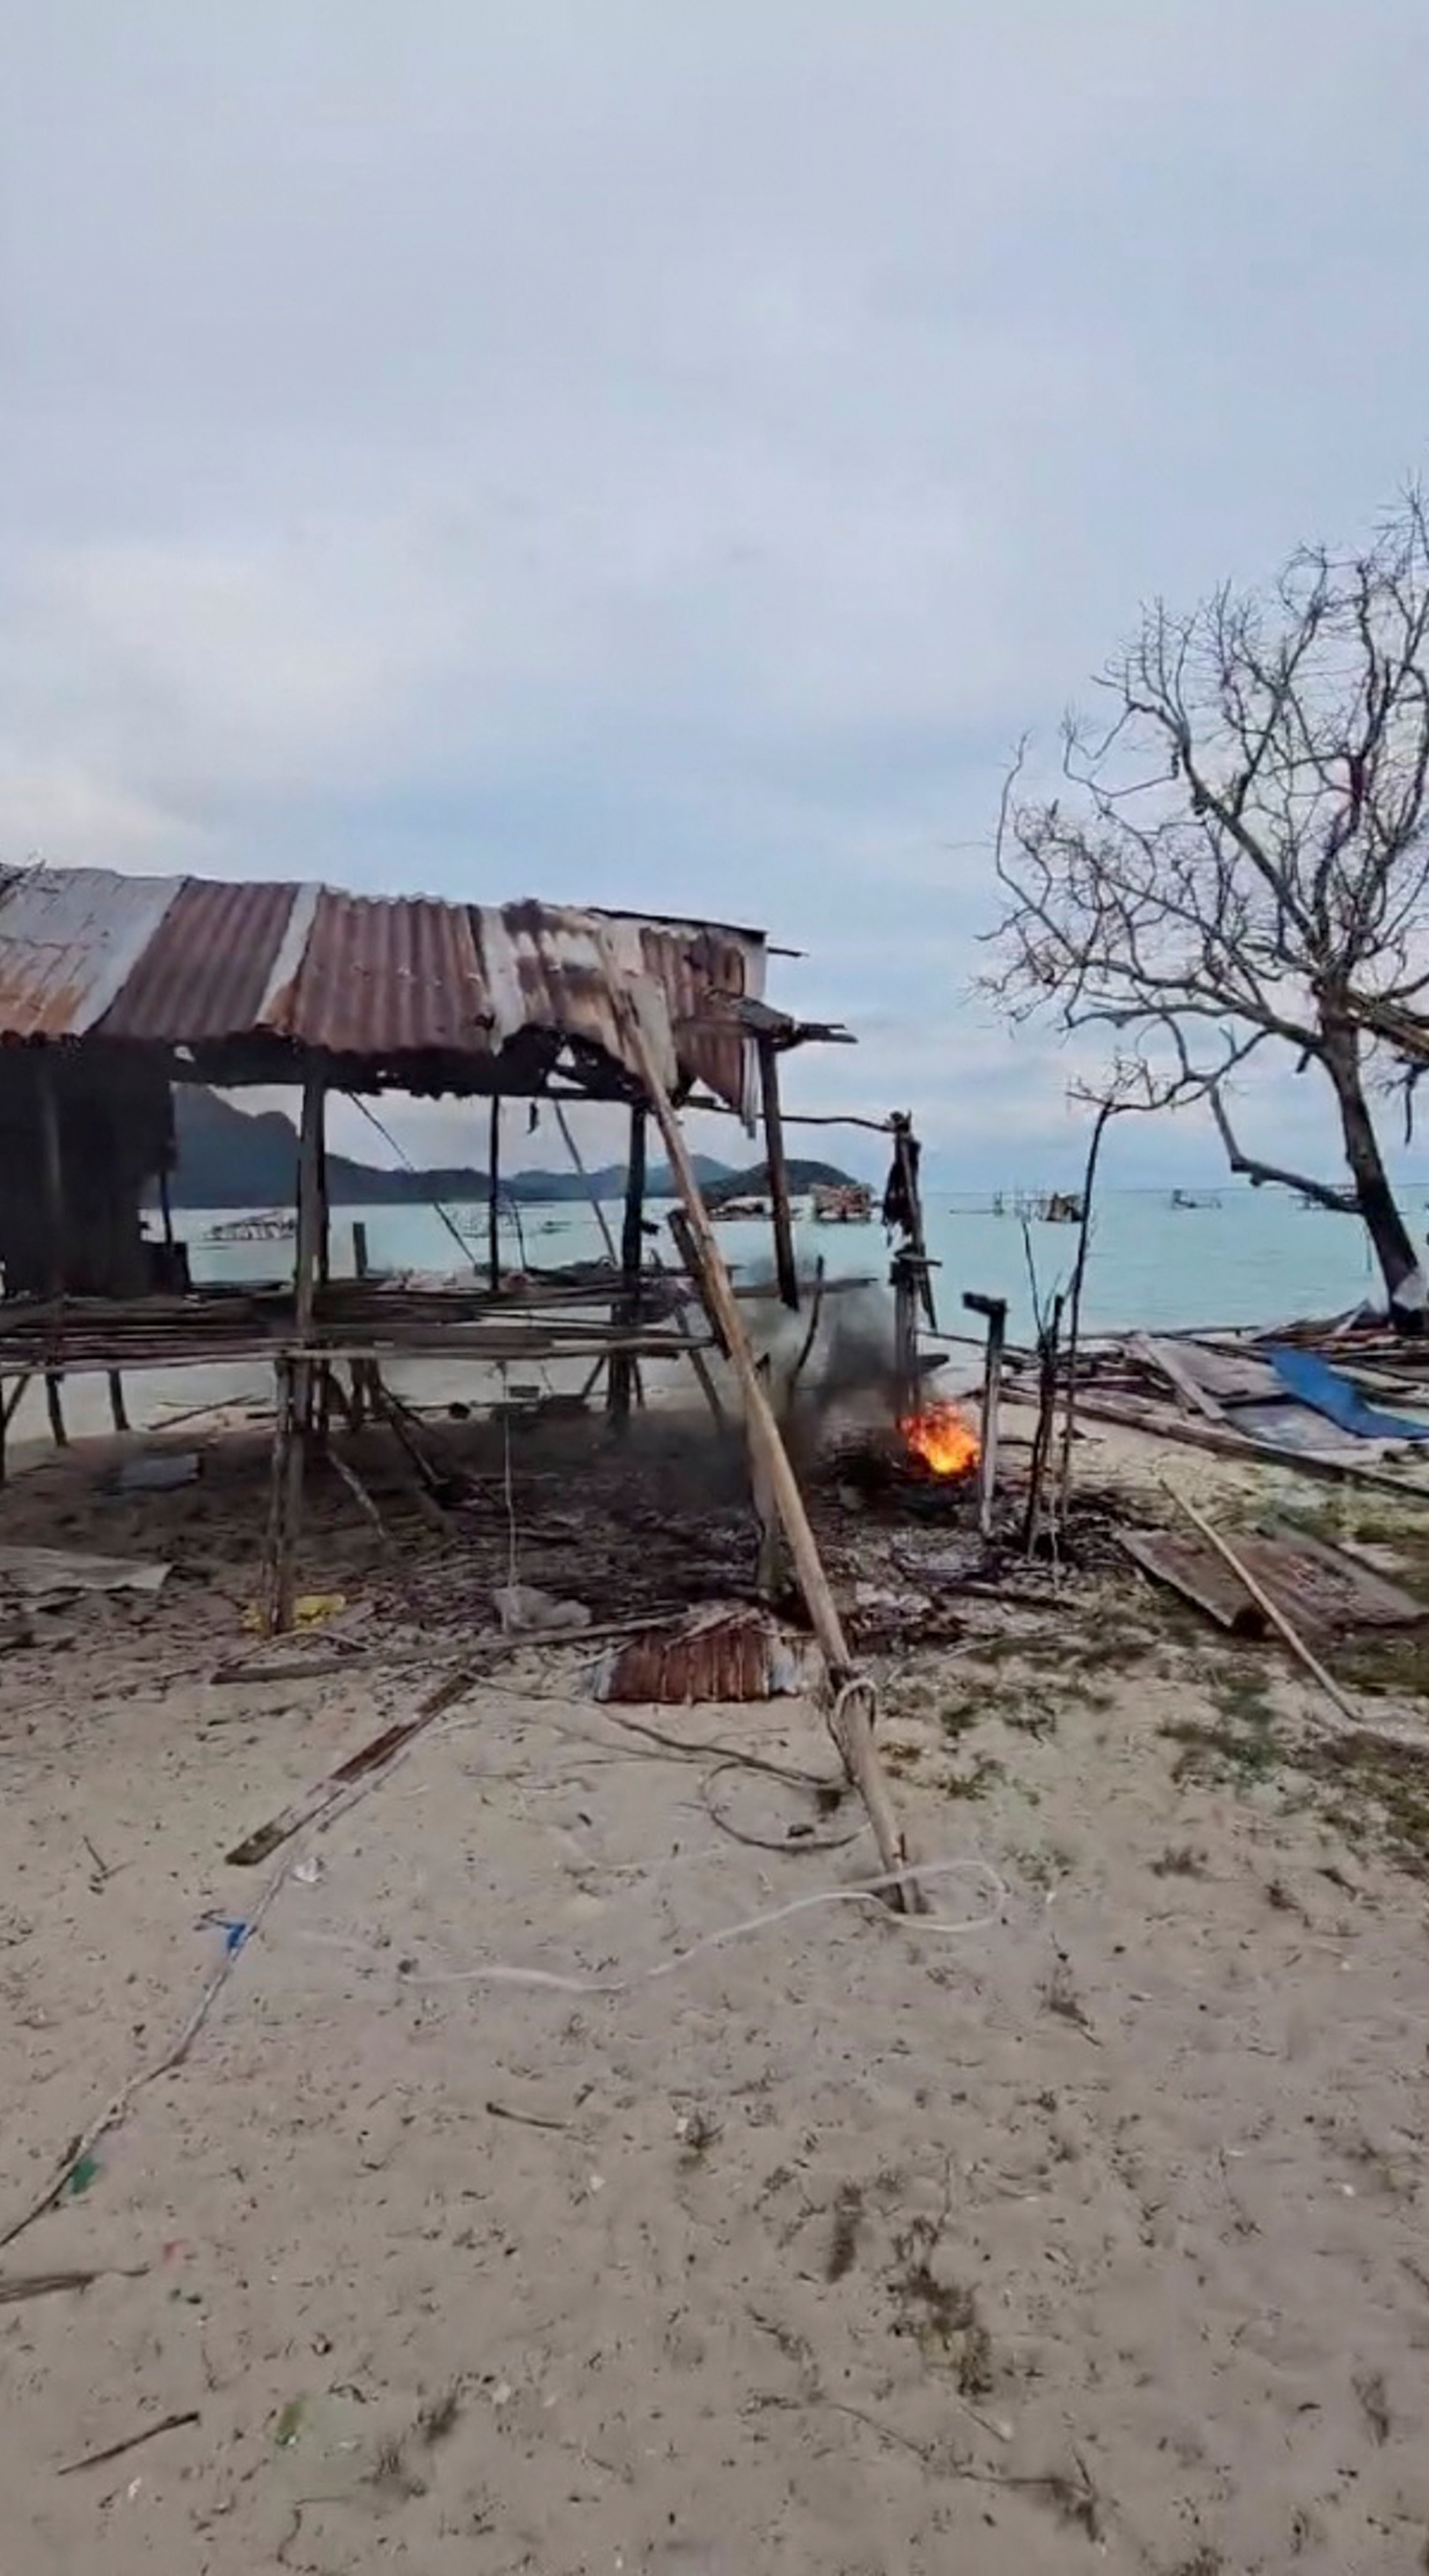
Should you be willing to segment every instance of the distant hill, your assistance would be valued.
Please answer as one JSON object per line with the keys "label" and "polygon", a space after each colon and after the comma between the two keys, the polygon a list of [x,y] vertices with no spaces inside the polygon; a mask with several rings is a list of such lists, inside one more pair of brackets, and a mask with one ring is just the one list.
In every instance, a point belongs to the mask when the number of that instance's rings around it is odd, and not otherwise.
{"label": "distant hill", "polygon": [[[202,1086],[179,1085],[174,1091],[178,1160],[170,1184],[170,1201],[175,1207],[257,1209],[292,1207],[298,1142],[295,1122],[283,1111],[248,1112]],[[334,1206],[480,1201],[487,1195],[487,1174],[475,1166],[405,1168],[373,1165],[336,1153],[328,1154],[329,1199]],[[591,1187],[603,1201],[620,1200],[626,1183],[624,1163],[599,1166],[585,1180],[572,1171],[519,1170],[500,1176],[503,1197],[522,1204],[585,1200]],[[702,1188],[755,1190],[756,1176],[735,1174],[719,1160],[697,1154],[693,1159]],[[651,1197],[672,1196],[674,1186],[667,1168],[654,1166],[647,1186]],[[828,1166],[790,1166],[833,1177]]]}

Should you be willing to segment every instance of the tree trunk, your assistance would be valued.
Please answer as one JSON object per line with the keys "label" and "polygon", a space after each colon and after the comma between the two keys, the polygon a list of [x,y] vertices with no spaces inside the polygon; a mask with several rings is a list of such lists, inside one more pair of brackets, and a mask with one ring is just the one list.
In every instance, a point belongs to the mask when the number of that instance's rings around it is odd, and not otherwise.
{"label": "tree trunk", "polygon": [[1385,1168],[1364,1091],[1360,1062],[1359,1035],[1352,1027],[1328,1031],[1324,1061],[1338,1100],[1346,1160],[1361,1214],[1375,1250],[1394,1320],[1409,1329],[1423,1332],[1428,1288],[1416,1248],[1397,1205]]}

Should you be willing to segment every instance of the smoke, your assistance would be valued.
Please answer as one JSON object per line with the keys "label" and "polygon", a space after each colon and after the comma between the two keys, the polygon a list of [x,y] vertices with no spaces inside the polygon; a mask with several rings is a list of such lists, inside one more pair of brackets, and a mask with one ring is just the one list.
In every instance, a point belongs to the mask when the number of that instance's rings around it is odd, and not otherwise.
{"label": "smoke", "polygon": [[771,1400],[785,1417],[789,1438],[807,1455],[816,1450],[836,1427],[894,1420],[898,1407],[893,1300],[885,1288],[870,1283],[847,1287],[834,1283],[825,1286],[814,1336],[800,1365],[809,1335],[809,1304],[796,1315],[787,1310],[769,1284],[769,1293],[741,1301],[741,1310],[756,1358],[766,1363]]}

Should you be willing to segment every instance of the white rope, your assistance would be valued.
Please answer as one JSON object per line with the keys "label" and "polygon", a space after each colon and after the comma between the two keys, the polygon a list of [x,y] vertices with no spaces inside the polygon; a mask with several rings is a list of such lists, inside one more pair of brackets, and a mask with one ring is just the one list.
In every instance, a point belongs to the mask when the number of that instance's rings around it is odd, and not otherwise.
{"label": "white rope", "polygon": [[812,1909],[841,1902],[878,1903],[891,1889],[969,1873],[976,1874],[992,1892],[994,1902],[977,1915],[958,1922],[927,1915],[889,1914],[900,1929],[922,1935],[963,1938],[998,1924],[1011,1897],[1007,1884],[991,1865],[978,1859],[948,1859],[916,1864],[847,1887],[815,1891],[703,1937],[670,1958],[622,1979],[589,1978],[495,1962],[466,1969],[411,1974],[403,1982],[426,1986],[454,1984],[498,1984],[580,1995],[622,1995],[677,1973],[700,1956]]}

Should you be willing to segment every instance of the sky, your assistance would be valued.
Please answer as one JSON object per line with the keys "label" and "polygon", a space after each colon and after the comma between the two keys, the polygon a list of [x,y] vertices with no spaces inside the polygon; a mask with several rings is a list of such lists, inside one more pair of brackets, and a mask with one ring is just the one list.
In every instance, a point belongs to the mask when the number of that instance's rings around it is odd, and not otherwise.
{"label": "sky", "polygon": [[[969,992],[996,909],[988,851],[1003,769],[1022,732],[1043,740],[1153,594],[1188,603],[1222,578],[1263,579],[1301,537],[1355,538],[1426,458],[1429,11],[1406,0],[586,0],[10,0],[0,106],[0,857],[230,876],[318,876],[359,890],[587,902],[755,921],[806,956],[774,964],[771,995],[803,1015],[846,1019],[860,1046],[801,1058],[787,1086],[796,1107],[913,1110],[934,1170],[953,1184],[1060,1177],[1083,1152],[1067,1057],[1049,1031],[1003,1031]],[[1249,1143],[1334,1159],[1315,1077],[1252,1084],[1240,1108]],[[1124,1180],[1214,1172],[1219,1149],[1205,1126],[1125,1121],[1113,1157]],[[419,1156],[480,1159],[470,1109],[409,1107],[396,1125]]]}

